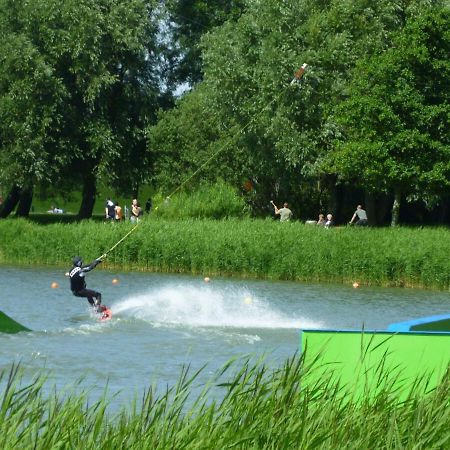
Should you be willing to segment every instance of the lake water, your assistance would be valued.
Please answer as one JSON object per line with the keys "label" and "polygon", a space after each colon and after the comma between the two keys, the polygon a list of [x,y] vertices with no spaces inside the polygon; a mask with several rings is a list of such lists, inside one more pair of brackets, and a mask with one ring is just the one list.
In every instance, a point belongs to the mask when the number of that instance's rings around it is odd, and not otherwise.
{"label": "lake water", "polygon": [[[450,293],[444,292],[366,287],[355,289],[351,286],[223,279],[213,279],[207,284],[202,277],[137,273],[117,273],[97,269],[87,275],[88,287],[102,291],[104,304],[111,306],[114,315],[111,321],[98,322],[90,310],[86,300],[72,296],[68,280],[62,271],[57,269],[0,267],[0,310],[34,331],[12,335],[0,333],[0,369],[9,368],[11,364],[20,362],[27,378],[41,371],[48,376],[50,385],[62,388],[79,381],[81,389],[89,390],[92,395],[101,395],[107,382],[109,392],[119,394],[110,401],[115,408],[129,403],[134,396],[139,397],[152,384],[161,388],[175,383],[183,365],[189,364],[194,371],[206,365],[199,377],[200,384],[208,379],[232,357],[247,355],[256,356],[265,355],[269,365],[276,366],[299,350],[299,328],[366,329],[384,330],[390,323],[431,315],[448,313],[450,309]],[[51,289],[52,282],[57,282],[60,287]]]}

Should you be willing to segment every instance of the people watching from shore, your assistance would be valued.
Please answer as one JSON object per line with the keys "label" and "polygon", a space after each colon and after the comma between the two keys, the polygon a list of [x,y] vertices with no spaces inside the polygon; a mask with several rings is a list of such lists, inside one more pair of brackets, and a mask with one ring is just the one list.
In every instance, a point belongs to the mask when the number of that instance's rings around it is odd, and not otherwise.
{"label": "people watching from shore", "polygon": [[362,208],[362,205],[357,205],[357,208],[353,215],[351,220],[350,220],[349,224],[353,224],[353,223],[357,217],[358,219],[355,223],[355,225],[360,226],[367,226],[368,224],[368,220],[366,211]]}
{"label": "people watching from shore", "polygon": [[326,222],[326,220],[324,216],[324,214],[319,214],[319,219],[318,217],[317,225],[321,226],[325,226]]}
{"label": "people watching from shore", "polygon": [[131,207],[131,211],[130,220],[133,222],[139,222],[141,215],[142,217],[143,212],[137,199],[133,199]]}
{"label": "people watching from shore", "polygon": [[105,204],[105,216],[107,220],[109,220],[114,221],[115,217],[115,205],[113,201],[108,197],[108,198]]}
{"label": "people watching from shore", "polygon": [[64,212],[64,210],[52,205],[48,211],[47,212],[47,213],[54,214],[63,214]]}
{"label": "people watching from shore", "polygon": [[325,223],[325,228],[329,228],[333,226],[334,226],[334,222],[332,214],[328,213],[330,214],[327,214],[327,219]]}
{"label": "people watching from shore", "polygon": [[275,215],[280,215],[280,222],[286,222],[290,220],[292,218],[293,214],[291,210],[289,209],[288,204],[287,202],[284,202],[283,207],[279,209],[274,203],[271,199],[271,203],[274,207],[275,213]]}

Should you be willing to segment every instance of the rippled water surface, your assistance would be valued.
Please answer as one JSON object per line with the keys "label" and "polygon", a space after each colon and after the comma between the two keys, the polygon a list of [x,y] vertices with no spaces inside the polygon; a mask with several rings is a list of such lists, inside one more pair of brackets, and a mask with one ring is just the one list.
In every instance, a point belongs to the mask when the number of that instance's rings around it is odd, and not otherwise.
{"label": "rippled water surface", "polygon": [[[385,329],[389,323],[450,312],[450,293],[442,292],[364,287],[355,290],[350,286],[322,285],[228,279],[212,279],[208,284],[200,277],[136,273],[117,273],[97,269],[87,275],[88,287],[99,290],[103,293],[103,302],[113,308],[113,320],[100,323],[90,311],[86,300],[71,296],[68,280],[60,270],[37,268],[0,267],[0,310],[34,331],[12,335],[0,333],[0,368],[7,368],[14,362],[20,362],[27,375],[32,375],[39,369],[48,375],[51,383],[59,387],[72,385],[75,381],[94,394],[100,394],[108,382],[109,392],[120,393],[111,401],[118,406],[139,395],[152,384],[162,387],[174,384],[183,366],[189,363],[193,370],[206,365],[198,380],[205,381],[230,358],[243,355],[266,355],[268,363],[275,366],[299,350],[299,328]],[[51,289],[52,282],[58,283],[59,288]]]}

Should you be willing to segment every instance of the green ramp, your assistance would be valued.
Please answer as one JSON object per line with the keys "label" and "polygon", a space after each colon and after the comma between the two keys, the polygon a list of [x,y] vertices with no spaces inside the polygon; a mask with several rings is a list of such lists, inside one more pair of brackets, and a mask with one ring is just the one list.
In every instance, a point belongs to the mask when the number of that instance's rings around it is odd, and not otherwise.
{"label": "green ramp", "polygon": [[356,399],[372,397],[383,391],[395,391],[399,399],[405,399],[412,390],[427,392],[437,386],[450,366],[450,333],[438,333],[410,332],[406,333],[345,331],[331,330],[301,330],[301,348],[305,358],[305,364],[313,369],[308,374],[308,383],[316,383],[320,380],[328,379],[333,384],[338,384]]}
{"label": "green ramp", "polygon": [[0,312],[0,332],[5,333],[9,333],[11,334],[20,332],[25,331],[31,331],[31,330],[17,322],[1,311]]}

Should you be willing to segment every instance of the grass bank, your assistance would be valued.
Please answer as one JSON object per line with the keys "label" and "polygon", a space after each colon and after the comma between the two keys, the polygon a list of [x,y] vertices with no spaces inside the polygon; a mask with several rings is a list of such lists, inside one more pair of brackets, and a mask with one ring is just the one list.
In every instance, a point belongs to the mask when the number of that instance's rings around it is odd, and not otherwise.
{"label": "grass bank", "polygon": [[[233,219],[220,221],[187,219],[174,221],[149,217],[143,221],[131,235],[111,253],[103,266],[117,269],[202,274],[210,276],[218,275],[315,282],[337,282],[348,283],[356,281],[362,284],[446,289],[450,288],[450,230],[443,228],[357,228],[349,227],[325,229],[296,222],[283,224],[270,220]],[[99,257],[131,229],[131,223],[112,224],[89,221],[80,223],[40,225],[24,220],[10,219],[0,221],[0,263],[68,266],[73,255],[80,254],[87,260]]]}
{"label": "grass bank", "polygon": [[[400,402],[393,382],[388,375],[377,383],[376,394],[353,401],[351,390],[335,381],[333,374],[325,375],[313,382],[308,378],[311,368],[305,368],[301,358],[293,357],[278,369],[270,370],[262,363],[243,362],[226,365],[196,397],[191,393],[196,389],[196,375],[183,370],[176,385],[167,389],[162,395],[150,388],[141,401],[114,414],[108,413],[107,393],[98,401],[88,401],[86,394],[67,391],[45,395],[43,391],[44,379],[38,376],[33,383],[23,383],[16,366],[0,374],[0,447],[4,449],[34,448],[107,449],[259,449],[384,449],[393,448],[446,449],[450,442],[449,376],[445,377],[437,387],[428,393],[421,382],[414,386],[404,401]],[[217,392],[211,396],[211,387]]]}

